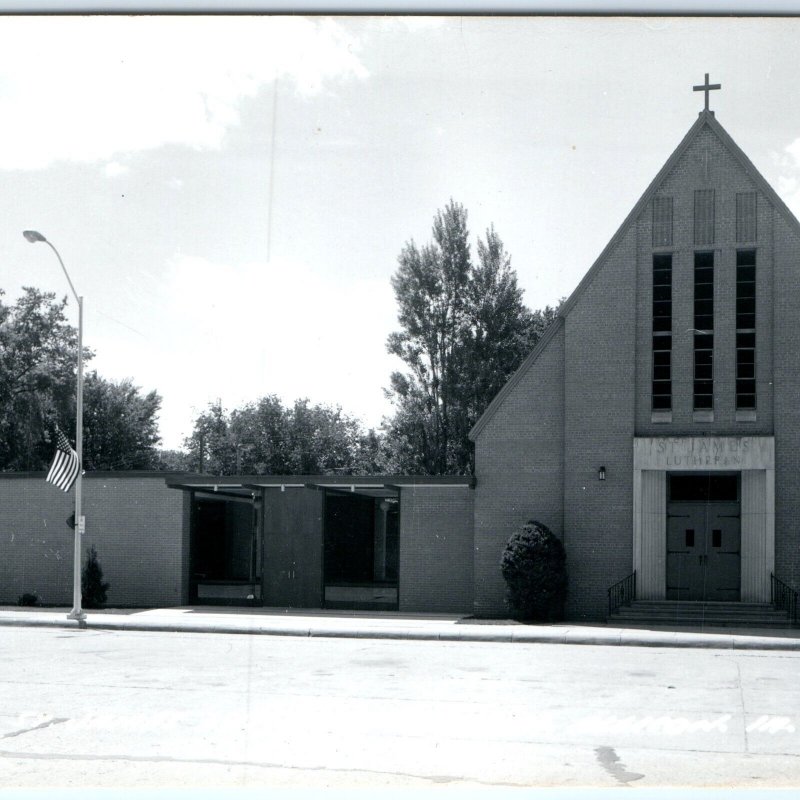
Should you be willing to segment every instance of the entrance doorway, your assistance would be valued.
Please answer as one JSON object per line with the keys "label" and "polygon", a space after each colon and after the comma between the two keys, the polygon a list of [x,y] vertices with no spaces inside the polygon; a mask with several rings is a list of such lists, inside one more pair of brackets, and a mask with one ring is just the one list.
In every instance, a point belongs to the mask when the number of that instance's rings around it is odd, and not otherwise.
{"label": "entrance doorway", "polygon": [[740,473],[699,473],[695,472],[686,474],[668,473],[666,584],[667,599],[694,601],[739,601],[741,577],[740,490]]}
{"label": "entrance doorway", "polygon": [[326,490],[324,518],[324,607],[329,608],[373,610],[397,610],[399,601],[398,589],[399,533],[399,500],[396,490],[353,487],[355,491]]}
{"label": "entrance doorway", "polygon": [[261,605],[261,585],[260,562],[257,539],[259,503],[255,502],[249,492],[238,492],[229,488],[226,494],[192,492],[191,535],[191,562],[189,598],[191,604],[236,605]]}

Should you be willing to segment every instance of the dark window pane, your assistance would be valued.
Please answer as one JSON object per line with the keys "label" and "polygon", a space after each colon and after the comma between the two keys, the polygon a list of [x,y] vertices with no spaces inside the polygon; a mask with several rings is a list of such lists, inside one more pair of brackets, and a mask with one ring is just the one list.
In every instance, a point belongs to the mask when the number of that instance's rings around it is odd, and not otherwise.
{"label": "dark window pane", "polygon": [[695,299],[694,306],[695,315],[708,316],[713,316],[713,299]]}
{"label": "dark window pane", "polygon": [[754,364],[755,356],[755,351],[747,349],[737,350],[737,363],[741,365],[746,364]]}
{"label": "dark window pane", "polygon": [[709,380],[694,380],[694,388],[695,394],[702,395],[708,394],[709,395],[713,393],[713,381]]}
{"label": "dark window pane", "polygon": [[737,393],[746,394],[755,394],[756,388],[756,383],[754,379],[740,379],[736,381]]}
{"label": "dark window pane", "polygon": [[668,365],[664,366],[660,366],[654,365],[653,370],[653,379],[657,381],[665,380],[669,380],[671,377],[671,367]]}
{"label": "dark window pane", "polygon": [[754,329],[756,325],[755,314],[742,314],[737,316],[737,327],[744,329]]}
{"label": "dark window pane", "polygon": [[695,541],[695,529],[685,529],[685,547],[694,547]]}
{"label": "dark window pane", "polygon": [[737,297],[736,306],[737,317],[741,314],[749,314],[751,315],[755,313],[755,297]]}
{"label": "dark window pane", "polygon": [[737,250],[737,267],[750,265],[755,267],[756,259],[756,251],[753,249],[749,249],[745,250]]}
{"label": "dark window pane", "polygon": [[754,367],[754,363],[745,363],[739,362],[737,365],[737,377],[743,379],[753,379],[755,375]]}
{"label": "dark window pane", "polygon": [[713,395],[705,395],[695,394],[695,399],[694,406],[695,410],[707,410],[713,408]]}
{"label": "dark window pane", "polygon": [[671,362],[671,351],[656,351],[653,355],[653,361],[654,365],[665,366],[669,366]]}
{"label": "dark window pane", "polygon": [[716,548],[720,548],[722,544],[722,529],[712,529],[712,547]]}
{"label": "dark window pane", "polygon": [[713,351],[709,350],[699,350],[695,352],[695,364],[711,365],[713,360]]}
{"label": "dark window pane", "polygon": [[695,363],[695,372],[694,376],[696,380],[707,380],[709,381],[713,379],[713,366],[709,364],[701,364]]}
{"label": "dark window pane", "polygon": [[711,473],[689,475],[673,474],[669,475],[669,500],[675,502],[738,502],[738,479],[737,475]]}
{"label": "dark window pane", "polygon": [[749,394],[751,395],[737,393],[737,409],[756,409],[756,398],[755,394]]}
{"label": "dark window pane", "polygon": [[695,255],[695,266],[700,268],[705,267],[713,267],[714,261],[714,256],[713,252],[697,252]]}
{"label": "dark window pane", "polygon": [[668,301],[671,302],[671,286],[667,285],[660,286],[654,286],[653,293],[653,298],[654,302],[664,302]]}
{"label": "dark window pane", "polygon": [[671,383],[669,379],[653,379],[653,393],[662,395],[665,394],[669,394],[671,389]]}
{"label": "dark window pane", "polygon": [[713,334],[695,334],[695,349],[713,349]]}
{"label": "dark window pane", "polygon": [[671,335],[659,335],[653,337],[653,350],[671,350]]}
{"label": "dark window pane", "polygon": [[736,338],[736,344],[737,348],[755,348],[755,332],[746,332],[744,333],[737,333]]}
{"label": "dark window pane", "polygon": [[652,406],[653,410],[671,410],[671,394],[661,395],[654,394],[652,400]]}
{"label": "dark window pane", "polygon": [[713,315],[695,315],[695,328],[698,330],[709,331],[713,331]]}

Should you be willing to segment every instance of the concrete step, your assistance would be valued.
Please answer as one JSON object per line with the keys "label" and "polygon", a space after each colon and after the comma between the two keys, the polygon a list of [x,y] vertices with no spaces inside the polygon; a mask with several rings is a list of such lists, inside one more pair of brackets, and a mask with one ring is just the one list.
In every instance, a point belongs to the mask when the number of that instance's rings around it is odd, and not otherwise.
{"label": "concrete step", "polygon": [[737,627],[789,627],[788,612],[774,608],[771,604],[710,601],[703,602],[642,600],[633,602],[628,606],[623,606],[616,610],[607,620],[612,623],[631,624],[702,626]]}
{"label": "concrete step", "polygon": [[700,627],[748,628],[759,629],[763,628],[772,629],[786,629],[792,627],[787,619],[777,620],[763,620],[727,618],[723,619],[713,618],[669,618],[655,617],[651,618],[646,616],[627,618],[612,616],[607,621],[610,625],[659,626]]}

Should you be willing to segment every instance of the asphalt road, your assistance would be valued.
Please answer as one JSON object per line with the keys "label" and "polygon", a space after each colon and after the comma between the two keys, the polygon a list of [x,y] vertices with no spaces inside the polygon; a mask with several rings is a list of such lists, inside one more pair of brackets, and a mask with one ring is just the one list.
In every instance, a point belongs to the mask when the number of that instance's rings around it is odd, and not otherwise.
{"label": "asphalt road", "polygon": [[621,787],[787,787],[800,785],[800,653],[547,645],[293,638],[255,636],[2,628],[0,643],[0,787],[171,787],[178,786],[367,787],[508,786]]}

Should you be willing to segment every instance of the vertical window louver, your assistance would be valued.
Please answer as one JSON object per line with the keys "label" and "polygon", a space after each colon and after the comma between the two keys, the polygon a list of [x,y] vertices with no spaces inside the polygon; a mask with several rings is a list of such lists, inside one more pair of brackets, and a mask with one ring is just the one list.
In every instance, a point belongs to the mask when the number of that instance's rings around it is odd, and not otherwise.
{"label": "vertical window louver", "polygon": [[736,198],[736,239],[737,243],[755,242],[757,238],[757,192],[748,192],[746,193],[737,193]]}
{"label": "vertical window louver", "polygon": [[711,190],[696,190],[694,201],[694,244],[699,245],[710,245],[714,243],[715,213],[715,191]]}
{"label": "vertical window louver", "polygon": [[652,243],[654,247],[672,246],[673,240],[673,197],[655,197],[653,201],[653,212]]}

